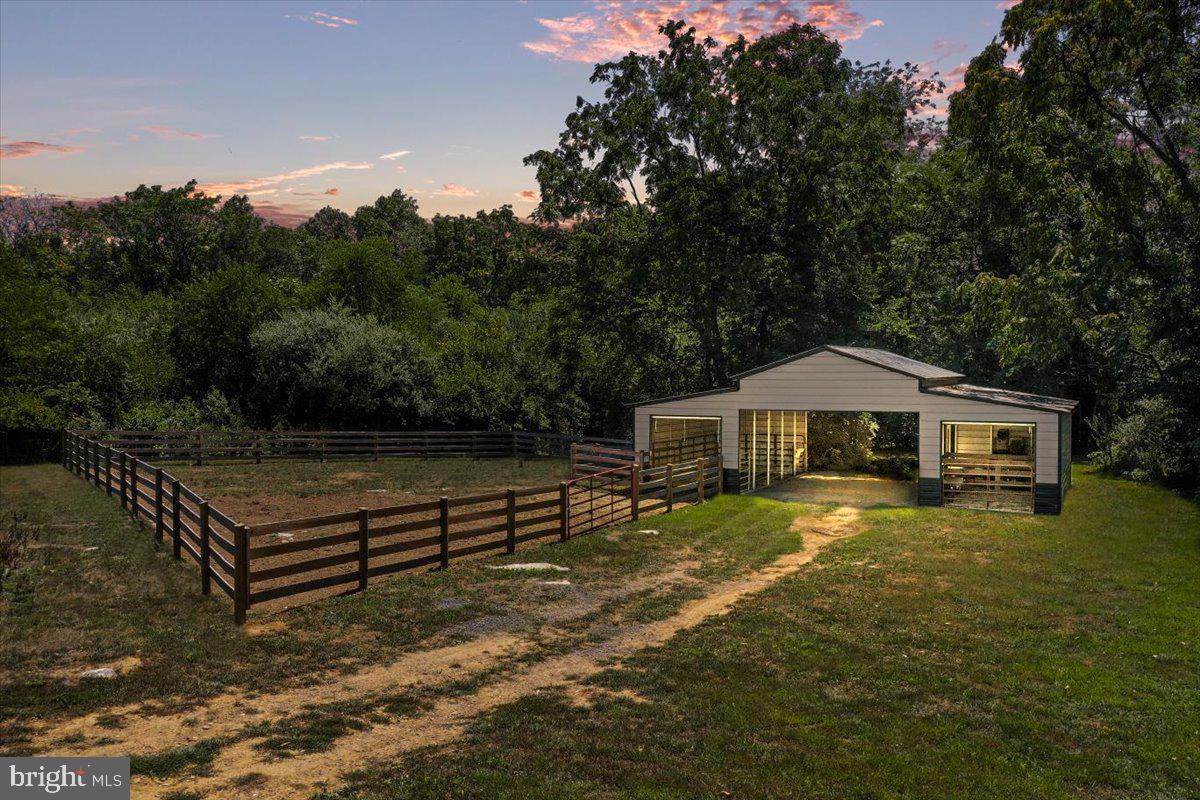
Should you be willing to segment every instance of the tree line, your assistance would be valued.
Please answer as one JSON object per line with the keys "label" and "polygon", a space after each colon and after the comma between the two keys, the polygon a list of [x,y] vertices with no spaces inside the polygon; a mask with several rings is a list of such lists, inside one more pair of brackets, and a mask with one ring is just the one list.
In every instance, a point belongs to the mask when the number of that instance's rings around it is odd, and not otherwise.
{"label": "tree line", "polygon": [[509,427],[595,433],[628,431],[632,400],[727,385],[731,373],[824,343],[874,345],[956,369],[981,382],[1080,399],[1075,446],[1115,472],[1197,491],[1200,455],[1200,193],[1196,180],[1200,135],[1200,12],[1191,0],[1127,3],[1027,0],[1007,12],[997,38],[972,60],[943,122],[929,111],[944,85],[915,65],[851,63],[837,44],[809,25],[726,45],[700,38],[681,20],[663,26],[661,51],[597,65],[591,79],[600,97],[576,102],[556,144],[529,155],[542,195],[531,221],[505,207],[468,216],[421,217],[416,201],[398,190],[350,214],[327,206],[295,230],[262,223],[246,197],[211,198],[185,187],[141,187],[107,203],[45,207],[10,218],[2,244],[0,428],[11,433],[50,431],[70,422],[137,427],[248,425],[340,428]]}

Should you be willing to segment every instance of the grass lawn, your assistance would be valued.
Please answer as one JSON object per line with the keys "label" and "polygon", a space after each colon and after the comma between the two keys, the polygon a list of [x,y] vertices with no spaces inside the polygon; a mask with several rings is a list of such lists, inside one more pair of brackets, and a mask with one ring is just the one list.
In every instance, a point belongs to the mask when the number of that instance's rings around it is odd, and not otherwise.
{"label": "grass lawn", "polygon": [[[1060,797],[1191,799],[1200,795],[1200,518],[1197,507],[1159,489],[1108,479],[1079,467],[1062,517],[1037,517],[937,509],[872,509],[861,512],[862,533],[829,546],[816,562],[716,617],[589,680],[611,690],[587,706],[567,688],[542,690],[476,718],[462,739],[365,768],[325,798]],[[526,664],[665,616],[713,585],[800,547],[791,521],[826,514],[829,508],[726,495],[702,506],[515,556],[569,566],[573,592],[562,593],[525,574],[488,571],[494,560],[383,582],[370,590],[279,615],[283,628],[255,636],[231,626],[225,602],[197,595],[195,570],[175,563],[100,494],[57,466],[0,469],[0,502],[44,525],[40,546],[31,552],[0,612],[0,753],[30,752],[31,728],[39,722],[166,696],[185,708],[230,687],[267,692],[298,686],[329,668],[351,672],[442,642],[462,640],[505,625],[527,641]],[[321,750],[377,725],[422,714],[438,698],[502,681],[512,665],[498,664],[481,673],[365,704],[352,698],[305,707],[282,719],[258,719],[240,735],[267,759]],[[147,775],[201,774],[235,746],[232,738],[138,751],[135,771]],[[125,658],[138,663],[113,681],[77,681],[79,669]],[[247,787],[262,778],[247,770]]]}
{"label": "grass lawn", "polygon": [[[792,576],[719,618],[604,674],[599,681],[611,689],[632,689],[649,703],[613,699],[582,709],[551,693],[526,698],[476,722],[465,744],[367,770],[329,798],[563,797],[680,798],[700,797],[929,798],[1194,798],[1200,796],[1200,517],[1195,506],[1163,491],[1105,478],[1079,468],[1062,517],[1030,517],[933,509],[869,510],[862,516],[869,530],[829,551],[813,574]],[[732,515],[751,500],[728,497],[721,501]]]}
{"label": "grass lawn", "polygon": [[[504,623],[535,639],[549,614],[573,636],[586,637],[588,624],[624,608],[641,615],[664,613],[688,594],[669,585],[624,594],[621,590],[631,579],[656,574],[694,547],[707,553],[705,562],[691,569],[700,578],[714,578],[770,561],[797,542],[786,526],[793,514],[775,503],[772,511],[729,520],[715,504],[691,514],[656,517],[659,536],[641,538],[635,546],[597,534],[539,550],[521,550],[507,561],[550,560],[587,575],[578,592],[566,597],[551,587],[532,586],[528,574],[485,569],[506,559],[456,563],[447,571],[409,574],[375,584],[366,593],[333,598],[276,615],[251,614],[249,623],[272,623],[264,634],[249,635],[231,623],[231,606],[222,595],[200,596],[198,571],[190,561],[173,562],[169,543],[155,547],[152,532],[134,525],[113,500],[59,466],[0,467],[0,510],[20,512],[41,532],[0,603],[0,752],[28,752],[29,726],[38,721],[81,714],[137,701],[165,698],[182,708],[230,688],[265,692],[310,682],[315,674],[331,670],[348,672],[389,661],[416,648],[456,641]],[[444,470],[431,481],[458,484],[458,495],[474,490],[460,473],[467,460],[423,461],[426,470]],[[110,681],[77,680],[84,669],[133,659],[134,666]],[[526,462],[542,478],[564,468],[561,462]],[[485,480],[497,480],[499,462],[478,462]],[[317,473],[324,464],[295,464],[289,474]],[[395,465],[415,462],[386,462],[391,475],[406,471]],[[574,603],[563,620],[563,603]],[[557,648],[564,630],[556,630]]]}

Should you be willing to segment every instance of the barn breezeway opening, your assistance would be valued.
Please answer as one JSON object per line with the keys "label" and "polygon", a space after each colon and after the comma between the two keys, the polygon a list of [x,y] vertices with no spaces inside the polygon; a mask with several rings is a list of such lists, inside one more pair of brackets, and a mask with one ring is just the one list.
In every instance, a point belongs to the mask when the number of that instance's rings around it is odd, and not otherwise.
{"label": "barn breezeway opening", "polygon": [[[790,501],[821,503],[831,502],[859,506],[893,505],[904,506],[917,504],[918,440],[919,417],[916,413],[886,412],[770,412],[742,411],[740,456],[742,491],[756,491]],[[765,438],[761,430],[769,425],[769,433]]]}

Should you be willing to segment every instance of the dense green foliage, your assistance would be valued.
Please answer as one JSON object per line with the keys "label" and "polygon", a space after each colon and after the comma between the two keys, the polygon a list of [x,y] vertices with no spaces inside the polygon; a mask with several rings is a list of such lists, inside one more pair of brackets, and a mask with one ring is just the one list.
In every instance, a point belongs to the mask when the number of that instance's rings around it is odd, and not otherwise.
{"label": "dense green foliage", "polygon": [[2,247],[0,421],[6,431],[53,429],[73,418],[114,425],[188,419],[203,424],[513,426],[614,433],[628,427],[627,401],[725,384],[730,373],[823,343],[872,344],[963,371],[977,381],[1080,399],[1076,452],[1092,452],[1107,468],[1196,490],[1200,450],[1200,192],[1197,188],[1200,12],[1191,0],[1128,2],[1029,0],[1007,12],[997,41],[973,59],[943,125],[925,112],[939,86],[919,68],[850,64],[835,43],[810,26],[721,47],[676,22],[665,26],[663,50],[596,66],[599,100],[579,100],[556,146],[531,154],[543,197],[531,224],[506,208],[423,220],[414,200],[397,191],[351,214],[326,207],[295,231],[262,224],[243,196],[221,203],[184,188],[142,187],[111,203],[55,209],[10,230]]}

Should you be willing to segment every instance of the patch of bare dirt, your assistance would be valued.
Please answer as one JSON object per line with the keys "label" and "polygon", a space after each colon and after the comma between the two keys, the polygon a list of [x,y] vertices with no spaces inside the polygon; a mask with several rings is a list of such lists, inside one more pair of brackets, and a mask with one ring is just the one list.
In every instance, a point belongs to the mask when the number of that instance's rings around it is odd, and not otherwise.
{"label": "patch of bare dirt", "polygon": [[[478,672],[491,667],[504,658],[518,654],[527,643],[515,636],[503,633],[441,648],[411,653],[391,663],[369,668],[351,675],[330,676],[317,684],[269,695],[254,695],[239,691],[218,695],[199,708],[182,713],[161,713],[175,703],[175,699],[110,708],[42,729],[35,740],[36,750],[66,755],[73,753],[101,756],[160,751],[202,739],[235,735],[249,724],[283,716],[305,706],[385,693],[421,685],[433,685],[459,677],[464,672]],[[124,723],[121,728],[99,727],[98,719],[119,717]],[[81,740],[65,746],[60,740],[83,736]]]}

